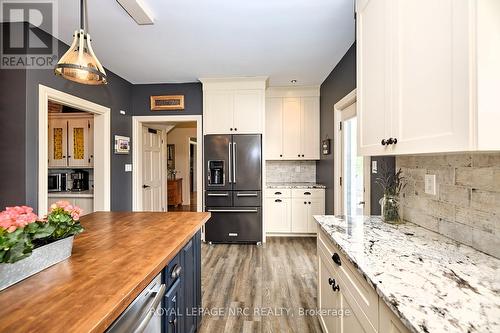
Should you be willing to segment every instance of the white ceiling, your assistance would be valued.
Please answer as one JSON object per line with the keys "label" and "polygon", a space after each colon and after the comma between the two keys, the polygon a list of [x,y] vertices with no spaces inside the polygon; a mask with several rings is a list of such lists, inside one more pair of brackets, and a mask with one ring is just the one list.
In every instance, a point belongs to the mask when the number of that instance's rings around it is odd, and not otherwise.
{"label": "white ceiling", "polygon": [[[88,0],[89,31],[92,37],[94,51],[105,67],[133,83],[194,82],[200,77],[249,76],[267,75],[271,86],[289,85],[292,79],[297,79],[297,85],[310,85],[321,84],[355,40],[353,0],[146,0],[142,0],[153,14],[156,23],[151,26],[140,26],[113,0]],[[59,22],[58,38],[70,44],[73,32],[79,25],[79,0],[74,0],[58,1]]]}

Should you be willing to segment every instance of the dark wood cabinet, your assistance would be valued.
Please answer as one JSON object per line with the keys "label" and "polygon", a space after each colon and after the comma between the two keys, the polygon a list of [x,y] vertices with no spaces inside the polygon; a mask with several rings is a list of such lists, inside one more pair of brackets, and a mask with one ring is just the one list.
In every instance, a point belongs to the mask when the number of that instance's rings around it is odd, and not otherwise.
{"label": "dark wood cabinet", "polygon": [[163,332],[170,333],[193,333],[197,331],[201,321],[201,317],[198,310],[201,309],[201,233],[199,230],[193,237],[170,263],[165,268],[163,274],[163,280],[167,287],[167,291],[164,300],[164,309]]}
{"label": "dark wood cabinet", "polygon": [[167,180],[167,190],[168,204],[169,206],[173,206],[182,205],[182,182],[183,184],[182,178],[178,178],[180,179],[171,180]]}

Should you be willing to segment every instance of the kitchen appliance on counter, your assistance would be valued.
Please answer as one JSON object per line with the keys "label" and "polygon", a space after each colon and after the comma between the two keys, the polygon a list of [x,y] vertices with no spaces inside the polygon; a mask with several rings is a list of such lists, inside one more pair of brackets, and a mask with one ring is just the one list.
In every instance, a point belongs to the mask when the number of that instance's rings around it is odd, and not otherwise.
{"label": "kitchen appliance on counter", "polygon": [[89,172],[84,170],[79,170],[72,173],[71,172],[72,187],[71,191],[75,191],[77,192],[89,190]]}
{"label": "kitchen appliance on counter", "polygon": [[158,275],[130,305],[112,325],[106,332],[108,333],[121,332],[135,332],[156,333],[161,332],[161,324],[162,316],[158,315],[159,313],[166,290],[166,285],[161,283],[161,275]]}
{"label": "kitchen appliance on counter", "polygon": [[204,140],[205,172],[206,176],[205,183],[205,211],[213,213],[210,222],[205,225],[205,240],[210,243],[260,243],[262,239],[262,140],[261,135],[249,134],[240,134],[238,135],[205,135]]}
{"label": "kitchen appliance on counter", "polygon": [[48,176],[48,192],[62,192],[66,191],[66,173],[49,173]]}

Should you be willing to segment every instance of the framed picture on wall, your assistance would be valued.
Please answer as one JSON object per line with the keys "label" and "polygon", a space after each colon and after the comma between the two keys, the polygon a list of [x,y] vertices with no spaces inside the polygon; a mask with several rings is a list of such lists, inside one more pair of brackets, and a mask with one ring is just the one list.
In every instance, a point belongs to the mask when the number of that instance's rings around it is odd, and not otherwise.
{"label": "framed picture on wall", "polygon": [[130,152],[130,137],[115,135],[115,154],[129,154]]}
{"label": "framed picture on wall", "polygon": [[154,111],[177,110],[184,110],[184,95],[165,95],[161,96],[151,96],[150,98],[151,110]]}

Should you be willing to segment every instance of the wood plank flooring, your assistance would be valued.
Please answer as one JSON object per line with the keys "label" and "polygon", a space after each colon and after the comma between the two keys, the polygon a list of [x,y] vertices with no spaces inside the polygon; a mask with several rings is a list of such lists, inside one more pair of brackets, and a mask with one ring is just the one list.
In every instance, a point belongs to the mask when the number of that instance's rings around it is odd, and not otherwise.
{"label": "wood plank flooring", "polygon": [[200,330],[201,333],[237,332],[295,332],[299,333],[314,332],[322,332],[317,316],[302,315],[301,309],[316,309],[317,289],[316,285],[317,273],[316,238],[294,238],[272,237],[261,247],[254,245],[214,245],[202,244],[202,305],[205,310]]}

